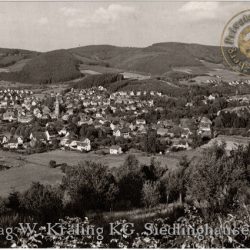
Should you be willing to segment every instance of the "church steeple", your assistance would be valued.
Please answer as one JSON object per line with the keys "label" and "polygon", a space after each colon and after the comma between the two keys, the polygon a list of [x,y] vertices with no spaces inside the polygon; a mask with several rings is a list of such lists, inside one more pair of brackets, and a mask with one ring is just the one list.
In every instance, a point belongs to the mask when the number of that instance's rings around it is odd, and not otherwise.
{"label": "church steeple", "polygon": [[58,119],[59,118],[60,112],[59,102],[58,95],[56,97],[55,105],[55,109],[54,113],[55,111],[55,115]]}

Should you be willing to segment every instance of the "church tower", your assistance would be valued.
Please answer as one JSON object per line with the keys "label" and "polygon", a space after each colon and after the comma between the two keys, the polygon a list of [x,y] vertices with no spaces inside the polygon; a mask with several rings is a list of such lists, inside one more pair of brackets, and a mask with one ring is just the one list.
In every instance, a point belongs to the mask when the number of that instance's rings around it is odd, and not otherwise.
{"label": "church tower", "polygon": [[54,113],[55,111],[55,115],[58,119],[60,114],[59,100],[57,95],[56,98],[55,105],[55,109]]}

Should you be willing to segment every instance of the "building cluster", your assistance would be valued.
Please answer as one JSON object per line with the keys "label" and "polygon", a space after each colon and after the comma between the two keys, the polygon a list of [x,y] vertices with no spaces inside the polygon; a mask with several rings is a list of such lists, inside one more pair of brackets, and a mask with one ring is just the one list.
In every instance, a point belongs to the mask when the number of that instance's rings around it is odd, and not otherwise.
{"label": "building cluster", "polygon": [[233,81],[228,82],[229,85],[232,86],[245,85],[245,84],[250,85],[250,80],[248,79],[244,80],[241,80],[237,81],[239,80]]}
{"label": "building cluster", "polygon": [[[91,151],[92,147],[93,139],[87,137],[80,132],[86,127],[90,127],[99,131],[109,137],[113,137],[115,140],[121,138],[125,140],[146,136],[149,130],[154,130],[156,134],[161,140],[170,141],[174,149],[189,149],[191,137],[195,132],[202,136],[211,137],[211,121],[202,116],[198,122],[191,119],[181,119],[179,124],[175,123],[171,120],[159,120],[154,124],[148,124],[144,115],[153,110],[161,109],[155,105],[155,98],[163,97],[161,93],[152,91],[121,91],[110,94],[105,88],[100,86],[87,89],[73,89],[63,94],[56,94],[52,93],[39,98],[28,90],[6,90],[0,91],[1,131],[1,135],[0,142],[3,148],[10,149],[22,149],[35,148],[42,145],[49,146],[54,145],[56,140],[59,148],[85,152]],[[109,147],[110,154],[118,154],[122,153],[121,145],[115,144]]]}

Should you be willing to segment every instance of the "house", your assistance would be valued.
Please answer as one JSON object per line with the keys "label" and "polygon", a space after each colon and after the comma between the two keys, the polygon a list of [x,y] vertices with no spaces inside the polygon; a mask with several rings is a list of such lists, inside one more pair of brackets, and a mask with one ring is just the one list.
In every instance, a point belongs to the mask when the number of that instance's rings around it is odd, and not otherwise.
{"label": "house", "polygon": [[189,128],[184,128],[186,129],[182,129],[181,136],[182,138],[186,138],[187,139],[193,134],[190,130]]}
{"label": "house", "polygon": [[60,144],[62,146],[69,146],[71,142],[69,138],[65,137],[61,139]]}
{"label": "house", "polygon": [[7,110],[3,115],[3,116],[2,120],[5,121],[13,122],[11,121],[15,120],[15,115],[13,111],[9,110]]}
{"label": "house", "polygon": [[44,106],[42,110],[42,112],[45,116],[45,114],[50,114],[51,112],[48,106]]}
{"label": "house", "polygon": [[84,143],[85,143],[89,145],[91,145],[91,141],[87,138],[85,138],[81,141]]}
{"label": "house", "polygon": [[77,142],[77,147],[75,148],[79,151],[84,152],[82,151],[87,151],[87,152],[91,150],[91,146],[90,143],[82,142]]}
{"label": "house", "polygon": [[215,100],[217,98],[215,96],[210,94],[208,97],[208,100],[211,101]]}
{"label": "house", "polygon": [[45,144],[46,144],[46,140],[47,142],[49,138],[48,139],[48,134],[46,130],[46,132],[36,131],[35,132],[31,132],[30,136],[30,140],[35,142],[39,141]]}
{"label": "house", "polygon": [[132,123],[130,124],[129,125],[129,129],[132,131],[136,129],[136,126]]}
{"label": "house", "polygon": [[1,139],[1,144],[5,144],[8,143],[9,139],[5,134]]}
{"label": "house", "polygon": [[[76,150],[77,148],[77,142],[79,141],[73,140],[72,140],[69,145],[69,148],[73,150]],[[66,146],[66,145],[65,144],[65,146]]]}
{"label": "house", "polygon": [[63,128],[62,129],[58,131],[58,134],[61,136],[66,136],[68,132],[67,133],[67,128],[65,127]]}
{"label": "house", "polygon": [[136,122],[137,125],[145,125],[146,123],[147,122],[143,119],[137,119]]}
{"label": "house", "polygon": [[173,142],[172,149],[175,150],[185,150],[189,149],[189,146],[187,141],[183,140],[176,140]]}
{"label": "house", "polygon": [[111,130],[115,130],[116,126],[116,125],[111,122],[110,125]]}
{"label": "house", "polygon": [[119,129],[114,129],[113,131],[113,135],[117,137],[120,137],[121,135],[121,130]]}
{"label": "house", "polygon": [[20,146],[23,145],[24,141],[23,137],[22,136],[18,136],[17,139],[18,146],[19,144]]}
{"label": "house", "polygon": [[7,143],[3,145],[4,148],[13,149],[18,149],[18,147],[19,145],[17,140],[13,138],[11,138]]}
{"label": "house", "polygon": [[146,134],[147,133],[147,129],[146,126],[142,125],[141,124],[138,128],[138,132],[142,134]]}
{"label": "house", "polygon": [[117,155],[118,154],[122,154],[122,148],[121,147],[117,145],[114,145],[110,147],[110,154]]}
{"label": "house", "polygon": [[8,102],[6,101],[1,101],[0,104],[0,108],[6,108],[8,104]]}
{"label": "house", "polygon": [[69,117],[69,116],[70,115],[66,114],[62,116],[62,120],[64,121],[68,121]]}
{"label": "house", "polygon": [[33,110],[33,112],[34,116],[38,117],[39,113],[40,115],[41,113],[40,109],[36,108]]}
{"label": "house", "polygon": [[[29,123],[33,120],[33,116],[30,114],[26,114],[28,115],[22,115],[18,116],[18,122],[21,123]],[[41,118],[41,117],[42,116],[38,117]]]}
{"label": "house", "polygon": [[212,122],[212,121],[206,117],[202,117],[202,119],[200,121],[199,125],[198,134],[202,136],[203,137],[211,138],[212,134],[211,128]]}
{"label": "house", "polygon": [[48,114],[43,114],[40,119],[45,120],[49,120],[50,119],[50,115]]}
{"label": "house", "polygon": [[75,114],[74,113],[74,108],[69,108],[71,109],[67,109],[66,114],[71,115]]}
{"label": "house", "polygon": [[51,137],[47,129],[45,132],[46,140],[49,141],[51,140]]}
{"label": "house", "polygon": [[91,150],[91,145],[85,142],[84,142],[73,140],[69,145],[69,147],[70,149],[83,152],[83,151],[87,151],[87,152]]}
{"label": "house", "polygon": [[163,126],[166,128],[172,128],[176,125],[175,124],[172,120],[164,120],[163,122]]}
{"label": "house", "polygon": [[130,136],[129,131],[130,133],[129,129],[125,128],[124,127],[121,131],[122,136],[125,138],[130,138]]}
{"label": "house", "polygon": [[79,125],[77,126],[80,126],[84,124],[87,124],[88,122],[87,116],[84,115],[80,115],[80,119],[77,124]]}

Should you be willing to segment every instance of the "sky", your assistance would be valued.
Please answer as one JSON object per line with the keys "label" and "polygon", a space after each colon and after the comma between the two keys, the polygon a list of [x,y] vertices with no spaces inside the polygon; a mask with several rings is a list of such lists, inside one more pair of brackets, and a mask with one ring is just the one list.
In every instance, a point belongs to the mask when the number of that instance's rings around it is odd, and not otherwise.
{"label": "sky", "polygon": [[9,48],[16,48],[43,51],[89,45],[108,44],[119,46],[138,47],[145,47],[157,42],[176,42],[197,43],[211,45],[219,45],[223,28],[229,19],[237,13],[246,9],[250,9],[250,2],[211,2],[153,1],[105,1],[87,1],[63,2],[57,1],[51,2],[47,1],[29,2],[0,2],[0,47]]}

